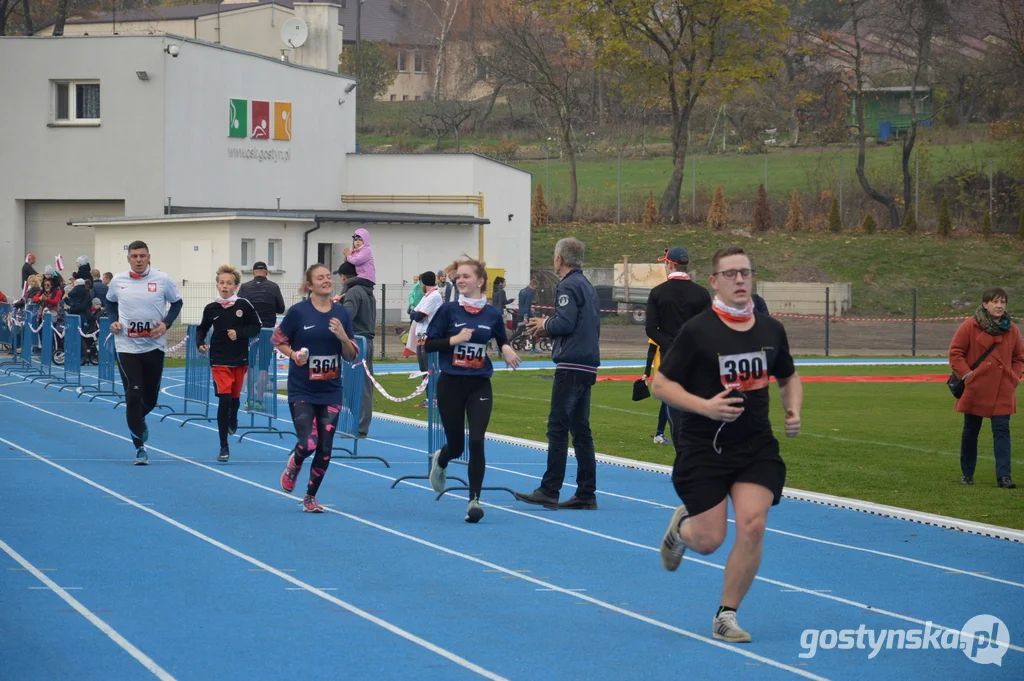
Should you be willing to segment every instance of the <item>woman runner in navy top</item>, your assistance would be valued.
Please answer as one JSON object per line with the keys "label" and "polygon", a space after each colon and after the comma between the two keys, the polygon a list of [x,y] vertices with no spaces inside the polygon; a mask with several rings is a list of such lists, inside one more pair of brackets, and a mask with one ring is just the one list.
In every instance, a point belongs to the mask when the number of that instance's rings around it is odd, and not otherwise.
{"label": "woman runner in navy top", "polygon": [[313,455],[309,481],[303,503],[305,512],[320,513],[324,510],[315,497],[330,462],[333,442],[342,403],[341,360],[354,361],[359,353],[353,338],[352,316],[347,309],[332,301],[333,279],[331,272],[325,265],[315,264],[306,271],[305,282],[311,297],[290,308],[272,338],[272,342],[280,352],[290,359],[287,388],[289,405],[298,438],[281,478],[282,490],[292,492],[305,459]]}
{"label": "woman runner in navy top", "polygon": [[470,499],[465,520],[476,524],[484,515],[479,499],[485,472],[484,437],[490,418],[492,406],[491,376],[494,370],[486,351],[489,340],[495,340],[508,366],[514,369],[519,365],[519,357],[508,343],[503,317],[496,308],[488,306],[485,294],[487,275],[484,263],[472,259],[452,263],[456,273],[455,285],[459,293],[458,301],[442,304],[428,327],[424,349],[427,353],[438,352],[440,373],[437,383],[437,401],[447,444],[433,454],[429,478],[433,489],[439,493],[445,489],[447,464],[463,454],[467,419],[469,426],[469,477]]}

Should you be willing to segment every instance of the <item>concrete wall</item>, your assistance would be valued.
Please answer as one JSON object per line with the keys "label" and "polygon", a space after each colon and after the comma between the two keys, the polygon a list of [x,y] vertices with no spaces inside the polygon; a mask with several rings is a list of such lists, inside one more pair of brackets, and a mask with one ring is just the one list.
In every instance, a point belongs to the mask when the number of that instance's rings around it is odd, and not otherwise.
{"label": "concrete wall", "polygon": [[812,283],[757,282],[757,291],[764,299],[770,311],[774,314],[790,314],[821,315],[825,314],[826,306],[825,297],[827,288],[829,297],[828,306],[830,316],[840,316],[852,307],[852,285],[848,283],[818,284]]}
{"label": "concrete wall", "polygon": [[[530,174],[472,154],[409,154],[391,155],[355,154],[349,156],[349,179],[346,194],[390,194],[398,192],[414,195],[484,195],[484,217],[492,222],[484,228],[484,258],[489,266],[505,268],[507,280],[518,282],[528,281],[530,256]],[[347,204],[345,208],[385,211],[389,210],[421,213],[477,216],[479,208],[472,204],[430,203],[426,201],[413,204]],[[446,256],[449,262],[464,253],[475,258],[479,253],[479,228],[473,227],[472,235]]]}
{"label": "concrete wall", "polygon": [[[165,83],[160,84],[167,91],[165,152],[166,160],[166,192],[174,205],[231,208],[277,208],[277,196],[283,209],[341,209],[339,196],[344,186],[346,153],[355,150],[355,98],[343,92],[352,80],[202,44],[185,43],[177,58],[168,60]],[[229,138],[229,101],[235,99],[291,103],[292,140],[273,140],[275,129],[271,128],[271,139]],[[237,152],[253,155],[252,159],[229,156]]]}
{"label": "concrete wall", "polygon": [[[0,136],[0,290],[20,290],[20,268],[24,258],[24,200],[124,200],[127,214],[159,213],[163,202],[164,94],[162,79],[166,57],[161,39],[147,37],[31,38],[0,37],[0,64],[19,64],[18,68],[0,68],[0,117],[8,134]],[[101,118],[98,127],[53,126],[53,79],[99,79],[101,88]],[[135,71],[147,71],[150,81],[140,81]]]}

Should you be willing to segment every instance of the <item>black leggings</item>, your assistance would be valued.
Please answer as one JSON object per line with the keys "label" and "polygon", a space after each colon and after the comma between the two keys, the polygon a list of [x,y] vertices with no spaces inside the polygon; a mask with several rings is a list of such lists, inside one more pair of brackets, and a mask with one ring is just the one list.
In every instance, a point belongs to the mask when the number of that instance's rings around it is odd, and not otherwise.
{"label": "black leggings", "polygon": [[442,373],[438,379],[437,388],[438,407],[447,443],[442,449],[439,462],[440,467],[446,467],[449,461],[459,458],[464,452],[465,430],[467,419],[469,426],[469,486],[471,499],[479,499],[483,482],[486,464],[484,449],[485,434],[492,410],[492,392],[490,379],[478,376],[459,376]]}
{"label": "black leggings", "polygon": [[293,452],[297,463],[301,466],[303,461],[312,454],[314,455],[307,490],[308,495],[315,496],[319,488],[330,462],[334,438],[341,409],[340,405],[322,405],[299,401],[289,404],[293,422],[299,439]]}
{"label": "black leggings", "polygon": [[237,418],[240,405],[240,398],[234,398],[230,392],[225,394],[218,394],[218,404],[217,419],[220,442],[222,448],[228,447],[228,436],[232,430],[237,430]]}
{"label": "black leggings", "polygon": [[144,418],[154,409],[158,400],[165,354],[162,350],[157,349],[144,353],[118,353],[118,363],[125,392],[126,410],[126,418],[134,446],[138,448],[143,446],[142,435],[145,428]]}

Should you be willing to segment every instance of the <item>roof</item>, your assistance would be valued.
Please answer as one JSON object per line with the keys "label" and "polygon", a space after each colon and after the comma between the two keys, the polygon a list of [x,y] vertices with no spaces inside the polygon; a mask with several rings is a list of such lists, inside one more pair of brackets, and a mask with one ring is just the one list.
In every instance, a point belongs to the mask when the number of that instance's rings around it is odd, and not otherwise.
{"label": "roof", "polygon": [[384,152],[348,152],[347,155],[352,156],[439,156],[475,156],[483,159],[509,168],[530,175],[532,178],[533,173],[496,159],[479,152],[417,152],[388,151]]}
{"label": "roof", "polygon": [[[67,24],[104,24],[114,22],[133,22],[186,20],[258,7],[274,5],[294,11],[294,0],[259,0],[255,2],[241,2],[213,3],[190,5],[141,7],[113,14],[108,12],[68,19]],[[409,44],[428,43],[430,39],[427,35],[422,39],[410,38],[415,35],[410,26],[410,12],[407,0],[364,0],[360,20],[361,40]],[[356,40],[357,7],[356,0],[343,0],[333,3],[339,6],[339,25],[344,26],[343,43],[354,44]]]}
{"label": "roof", "polygon": [[919,85],[917,86],[908,85],[904,86],[873,87],[863,88],[863,92],[904,92],[909,93],[913,91],[919,92],[923,94],[930,92],[931,88],[929,85]]}
{"label": "roof", "polygon": [[148,223],[182,221],[249,219],[282,221],[281,220],[370,224],[456,225],[472,225],[491,224],[488,219],[465,215],[437,215],[433,214],[365,211],[303,210],[241,209],[172,206],[168,215],[144,216],[95,217],[71,221],[71,225],[85,225],[131,223]]}
{"label": "roof", "polygon": [[[249,8],[272,4],[269,0],[262,2],[219,4],[215,3],[191,5],[141,7],[116,13],[116,15],[108,12],[87,17],[81,16],[67,20],[67,24],[83,24],[110,23],[116,19],[119,22],[138,22],[194,19],[199,17]],[[285,3],[277,2],[280,6]]]}

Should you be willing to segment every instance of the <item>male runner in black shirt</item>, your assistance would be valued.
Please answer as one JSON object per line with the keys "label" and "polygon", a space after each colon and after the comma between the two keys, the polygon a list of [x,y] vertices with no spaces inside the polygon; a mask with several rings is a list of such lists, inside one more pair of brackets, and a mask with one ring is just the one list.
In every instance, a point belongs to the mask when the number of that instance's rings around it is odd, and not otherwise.
{"label": "male runner in black shirt", "polygon": [[741,248],[731,247],[719,250],[712,259],[710,282],[717,294],[711,307],[685,324],[666,355],[652,385],[653,395],[670,405],[676,420],[676,455],[672,482],[683,504],[676,509],[661,544],[661,562],[669,572],[678,569],[686,547],[706,556],[720,548],[726,536],[728,497],[733,501],[737,539],[726,564],[721,604],[713,622],[714,638],[731,642],[750,642],[751,636],[738,625],[736,612],[759,568],[768,509],[780,501],[787,471],[769,421],[769,376],[776,376],[786,414],[785,427],[787,437],[799,435],[802,387],[791,357],[785,329],[779,321],[752,309],[752,264]]}

